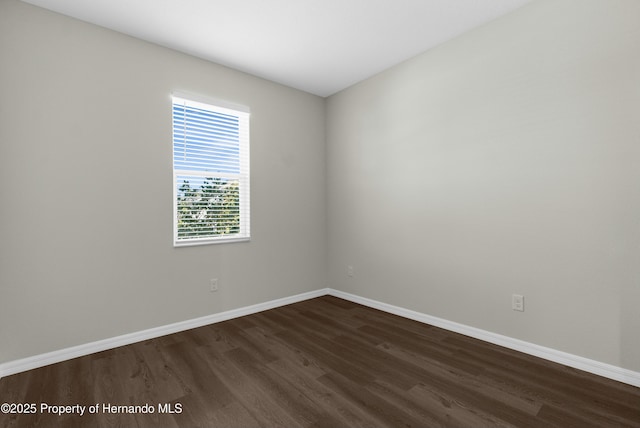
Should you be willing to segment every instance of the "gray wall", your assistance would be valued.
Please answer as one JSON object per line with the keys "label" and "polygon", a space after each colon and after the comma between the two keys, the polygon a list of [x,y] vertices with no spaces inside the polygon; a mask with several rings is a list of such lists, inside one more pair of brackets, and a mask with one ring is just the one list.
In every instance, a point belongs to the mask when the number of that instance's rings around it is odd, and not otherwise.
{"label": "gray wall", "polygon": [[[330,287],[636,371],[640,370],[640,130],[640,2],[633,0],[537,0],[513,13],[330,97],[327,102],[328,258]],[[511,311],[511,293],[525,294],[525,313]],[[346,265],[354,265],[355,277],[347,277]]]}
{"label": "gray wall", "polygon": [[[326,250],[324,135],[324,99],[313,96],[13,0],[0,1],[0,363],[84,343],[232,309],[325,287]],[[252,242],[173,249],[172,244],[172,156],[170,92],[174,90],[190,91],[251,107]],[[220,291],[212,294],[207,287],[210,277],[220,278]]]}

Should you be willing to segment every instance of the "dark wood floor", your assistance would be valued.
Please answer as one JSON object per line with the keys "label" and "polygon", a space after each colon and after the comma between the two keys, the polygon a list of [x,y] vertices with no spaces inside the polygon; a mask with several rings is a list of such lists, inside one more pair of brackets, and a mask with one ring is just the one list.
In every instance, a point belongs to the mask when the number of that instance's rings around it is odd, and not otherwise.
{"label": "dark wood floor", "polygon": [[[500,426],[535,427],[640,427],[640,389],[359,305],[327,296],[260,313],[135,344],[0,379],[0,403],[35,403],[38,407],[37,414],[0,414],[0,427],[252,427],[256,426],[275,427],[489,427]],[[100,406],[97,414],[50,415],[40,413],[40,404]],[[155,413],[107,413],[104,404],[124,406],[152,406]],[[159,405],[168,410],[181,413],[159,413]]]}

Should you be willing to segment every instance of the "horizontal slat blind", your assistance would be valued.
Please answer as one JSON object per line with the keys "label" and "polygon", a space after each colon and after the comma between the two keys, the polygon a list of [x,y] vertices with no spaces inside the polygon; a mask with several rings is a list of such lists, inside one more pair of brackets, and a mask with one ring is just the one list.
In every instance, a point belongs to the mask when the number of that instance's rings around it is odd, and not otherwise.
{"label": "horizontal slat blind", "polygon": [[249,206],[249,116],[247,112],[173,96],[174,220],[174,246],[221,242],[233,240],[245,240],[250,237]]}

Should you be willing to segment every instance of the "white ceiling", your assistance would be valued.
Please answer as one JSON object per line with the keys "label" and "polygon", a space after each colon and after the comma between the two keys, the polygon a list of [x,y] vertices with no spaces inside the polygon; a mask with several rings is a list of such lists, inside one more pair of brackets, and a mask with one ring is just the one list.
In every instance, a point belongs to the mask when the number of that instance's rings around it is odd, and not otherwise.
{"label": "white ceiling", "polygon": [[321,96],[328,96],[517,8],[531,0],[22,0],[29,3],[186,53]]}

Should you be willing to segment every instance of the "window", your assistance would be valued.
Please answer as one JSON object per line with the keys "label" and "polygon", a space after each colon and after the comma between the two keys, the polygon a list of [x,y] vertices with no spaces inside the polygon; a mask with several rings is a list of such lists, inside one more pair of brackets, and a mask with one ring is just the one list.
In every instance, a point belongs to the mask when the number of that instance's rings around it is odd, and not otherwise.
{"label": "window", "polygon": [[196,245],[248,240],[250,236],[249,187],[249,111],[245,108],[200,100],[173,94],[173,153],[174,191],[174,246]]}

